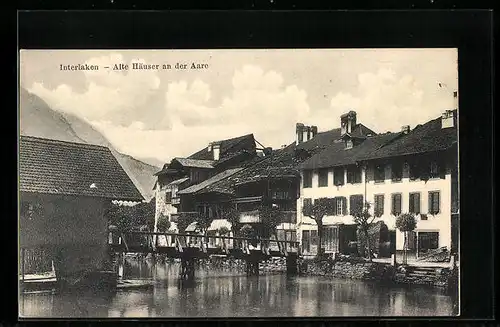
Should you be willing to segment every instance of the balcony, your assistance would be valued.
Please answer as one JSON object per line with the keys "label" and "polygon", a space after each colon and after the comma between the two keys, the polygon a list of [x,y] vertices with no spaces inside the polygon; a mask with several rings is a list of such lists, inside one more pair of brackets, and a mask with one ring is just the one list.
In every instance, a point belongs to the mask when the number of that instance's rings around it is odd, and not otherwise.
{"label": "balcony", "polygon": [[195,221],[197,216],[198,217],[199,212],[179,212],[177,213],[172,213],[170,217],[170,221],[173,222],[177,223],[180,216],[183,215],[189,215],[193,216],[193,218]]}
{"label": "balcony", "polygon": [[259,223],[260,221],[260,215],[258,210],[255,210],[251,211],[244,211],[240,213],[240,223],[244,224],[249,223]]}
{"label": "balcony", "polygon": [[[261,222],[261,220],[260,215],[258,210],[254,210],[252,211],[244,211],[240,213],[240,223],[244,224],[247,223],[257,223]],[[290,223],[295,224],[296,222],[296,218],[297,216],[296,211],[283,211],[281,212],[282,216],[281,222],[284,223]]]}

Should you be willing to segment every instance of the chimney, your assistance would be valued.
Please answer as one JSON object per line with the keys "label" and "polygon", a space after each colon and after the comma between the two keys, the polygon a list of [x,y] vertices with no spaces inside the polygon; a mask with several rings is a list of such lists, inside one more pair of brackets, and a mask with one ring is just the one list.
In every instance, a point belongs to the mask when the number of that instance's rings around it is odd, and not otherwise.
{"label": "chimney", "polygon": [[453,108],[451,109],[457,110],[458,108],[458,91],[454,91],[453,94],[454,100],[453,104]]}
{"label": "chimney", "polygon": [[303,142],[303,136],[304,124],[300,123],[297,123],[296,126],[296,145],[297,145]]}
{"label": "chimney", "polygon": [[310,138],[310,127],[308,126],[304,126],[303,133],[303,142],[307,142]]}
{"label": "chimney", "polygon": [[410,127],[409,125],[405,125],[401,127],[401,132],[404,134],[408,134],[410,131]]}
{"label": "chimney", "polygon": [[341,118],[341,134],[342,136],[348,133],[352,133],[352,132],[356,125],[356,112],[354,111],[350,111],[347,113],[342,115]]}
{"label": "chimney", "polygon": [[209,143],[208,146],[207,151],[210,152],[212,151],[212,143]]}
{"label": "chimney", "polygon": [[446,128],[455,127],[456,122],[455,111],[453,110],[447,110],[442,114],[441,121],[442,125],[442,129]]}
{"label": "chimney", "polygon": [[217,161],[218,160],[220,159],[220,144],[218,143],[214,143],[212,144],[213,156],[213,160]]}
{"label": "chimney", "polygon": [[265,147],[263,150],[264,156],[267,156],[272,154],[272,147]]}
{"label": "chimney", "polygon": [[318,130],[317,126],[311,126],[311,138],[315,137],[317,134]]}

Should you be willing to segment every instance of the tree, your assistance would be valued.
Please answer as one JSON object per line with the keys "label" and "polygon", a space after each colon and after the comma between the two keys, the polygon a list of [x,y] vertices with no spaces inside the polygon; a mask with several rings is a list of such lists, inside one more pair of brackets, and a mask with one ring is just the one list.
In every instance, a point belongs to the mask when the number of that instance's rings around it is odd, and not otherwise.
{"label": "tree", "polygon": [[197,224],[198,227],[202,232],[204,236],[207,236],[208,229],[210,226],[213,220],[213,218],[208,215],[198,215]]}
{"label": "tree", "polygon": [[407,257],[408,237],[408,233],[415,230],[417,223],[416,219],[414,215],[410,213],[403,213],[396,218],[395,227],[404,233],[403,259],[403,263],[407,265]]}
{"label": "tree", "polygon": [[224,215],[225,219],[229,221],[231,225],[231,229],[233,233],[233,237],[239,235],[239,232],[242,226],[240,222],[240,214],[238,210],[233,206],[228,206],[224,211]]}
{"label": "tree", "polygon": [[133,230],[145,229],[154,230],[155,203],[152,201],[148,203],[143,202],[132,206],[126,206],[112,203],[105,211],[105,216],[108,220],[109,224],[116,226],[119,231],[126,232]]}
{"label": "tree", "polygon": [[369,227],[373,222],[376,216],[372,216],[369,211],[371,205],[366,201],[361,208],[353,209],[351,213],[354,221],[358,226],[359,231],[364,235],[366,241],[367,251],[368,256],[370,263],[372,260],[372,255],[371,244],[369,234]]}
{"label": "tree", "polygon": [[180,233],[184,233],[187,227],[192,223],[196,221],[197,221],[198,215],[193,213],[187,213],[181,212],[178,217],[177,224],[177,228],[179,232]]}
{"label": "tree", "polygon": [[157,226],[158,231],[163,232],[167,232],[171,226],[171,222],[169,220],[167,216],[162,214],[158,219]]}
{"label": "tree", "polygon": [[[278,239],[277,230],[277,226],[281,223],[283,219],[283,215],[282,211],[275,207],[267,205],[261,205],[259,208],[259,214],[263,225],[262,232],[262,238],[270,238],[271,235],[275,236],[276,239]],[[279,242],[278,244],[278,248],[281,249]]]}
{"label": "tree", "polygon": [[328,198],[319,198],[314,201],[314,203],[309,203],[305,205],[302,209],[302,213],[306,216],[312,218],[316,222],[318,229],[318,248],[317,257],[322,256],[323,252],[322,244],[323,234],[323,218],[327,215],[333,213],[334,207],[335,209],[334,199]]}

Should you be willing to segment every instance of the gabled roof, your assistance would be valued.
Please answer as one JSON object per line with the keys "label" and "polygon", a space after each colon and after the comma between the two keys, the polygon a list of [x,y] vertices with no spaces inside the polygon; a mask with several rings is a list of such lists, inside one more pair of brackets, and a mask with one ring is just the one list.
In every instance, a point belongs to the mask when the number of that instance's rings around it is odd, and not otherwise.
{"label": "gabled roof", "polygon": [[335,142],[331,144],[322,151],[303,162],[300,166],[301,169],[314,169],[325,168],[355,164],[357,161],[376,150],[388,142],[390,142],[401,135],[401,133],[386,133],[368,137],[361,143],[350,149],[345,149],[345,142]]}
{"label": "gabled roof", "polygon": [[202,160],[198,159],[182,158],[174,158],[171,163],[177,162],[184,167],[197,168],[205,168],[210,169],[214,167],[214,163],[216,163],[212,160]]}
{"label": "gabled roof", "polygon": [[[441,125],[441,116],[417,127],[404,136],[382,147],[376,151],[367,155],[362,159],[366,160],[408,155],[446,150],[457,144],[458,136],[458,131],[456,126],[443,129]],[[456,116],[457,112],[455,109],[454,113]]]}
{"label": "gabled roof", "polygon": [[171,163],[168,163],[163,166],[162,170],[156,173],[156,176],[170,173],[175,174],[179,172],[175,169],[173,169],[171,164],[177,162],[184,167],[195,168],[205,168],[210,169],[216,166],[237,158],[243,154],[255,154],[256,152],[255,140],[253,134],[245,135],[229,139],[212,142],[220,145],[219,158],[218,162],[213,160],[213,152],[208,152],[208,146],[202,149],[186,158],[174,158]]}
{"label": "gabled roof", "polygon": [[282,149],[275,150],[269,155],[255,160],[246,166],[242,170],[203,189],[200,193],[212,192],[217,193],[234,194],[234,186],[241,183],[253,182],[271,178],[290,178],[294,176],[298,176],[299,171],[298,166],[302,161],[301,157],[296,155],[298,151],[302,150],[310,155],[318,152],[340,137],[340,129],[334,129],[329,131],[319,133],[310,140],[297,145],[293,143]]}
{"label": "gabled roof", "polygon": [[[211,143],[216,143],[220,144],[220,155],[219,153],[220,160],[224,159],[228,155],[245,149],[255,152],[255,140],[253,134],[248,134],[241,136],[237,137],[213,142]],[[187,158],[191,159],[208,160],[213,160],[213,153],[208,151],[208,143],[207,146]]]}
{"label": "gabled roof", "polygon": [[118,200],[140,201],[144,200],[141,194],[108,148],[102,146],[53,140],[27,136],[21,136],[19,144],[19,183],[20,191],[26,192],[97,197]]}
{"label": "gabled roof", "polygon": [[236,173],[242,169],[243,168],[234,168],[232,169],[228,169],[208,179],[177,192],[177,194],[183,195],[184,194],[192,194],[196,193],[213,184]]}

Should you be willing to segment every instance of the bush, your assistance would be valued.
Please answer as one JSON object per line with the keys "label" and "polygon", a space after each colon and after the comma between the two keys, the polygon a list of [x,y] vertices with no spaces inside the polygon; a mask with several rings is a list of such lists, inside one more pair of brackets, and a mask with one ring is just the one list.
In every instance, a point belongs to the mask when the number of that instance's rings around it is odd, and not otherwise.
{"label": "bush", "polygon": [[161,215],[158,219],[157,226],[157,230],[160,232],[167,232],[171,226],[171,222],[169,221],[167,216],[163,215]]}

